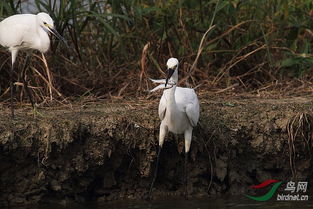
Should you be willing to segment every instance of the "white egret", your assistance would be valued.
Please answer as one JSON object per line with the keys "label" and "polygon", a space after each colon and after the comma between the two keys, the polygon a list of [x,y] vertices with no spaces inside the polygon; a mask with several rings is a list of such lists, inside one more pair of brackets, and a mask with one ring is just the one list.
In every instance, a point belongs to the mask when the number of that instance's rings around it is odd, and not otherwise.
{"label": "white egret", "polygon": [[[12,119],[14,119],[13,94],[13,76],[14,64],[19,50],[23,50],[32,49],[38,50],[43,53],[47,52],[50,46],[50,42],[49,33],[51,33],[61,40],[66,44],[64,39],[54,28],[54,23],[52,19],[48,14],[41,12],[36,15],[32,14],[19,14],[7,17],[2,21],[0,23],[0,44],[8,49],[11,53],[11,62],[10,82],[11,104],[11,109]],[[23,82],[25,86],[26,92],[31,101],[33,105],[29,90],[23,74],[26,69],[28,62],[29,56],[27,56],[22,72]]]}
{"label": "white egret", "polygon": [[157,174],[160,152],[166,135],[169,131],[175,134],[184,134],[185,144],[185,194],[187,199],[187,159],[191,144],[193,127],[197,125],[199,118],[199,102],[196,94],[194,89],[188,88],[177,87],[178,79],[178,67],[179,61],[175,58],[170,58],[167,62],[168,74],[166,79],[160,80],[151,80],[156,83],[162,83],[157,87],[152,90],[153,91],[162,88],[168,88],[164,90],[159,105],[158,113],[161,120],[160,130],[159,135],[159,149],[158,151],[156,167],[152,183],[150,188],[149,197],[150,197]]}

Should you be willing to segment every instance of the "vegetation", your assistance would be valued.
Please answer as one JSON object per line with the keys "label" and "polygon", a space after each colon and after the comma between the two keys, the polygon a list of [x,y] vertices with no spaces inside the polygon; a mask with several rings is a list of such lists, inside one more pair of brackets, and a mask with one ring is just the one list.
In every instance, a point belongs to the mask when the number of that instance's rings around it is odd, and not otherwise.
{"label": "vegetation", "polygon": [[[311,29],[313,25],[313,2],[309,0],[266,0],[262,1],[248,0],[88,0],[66,0],[56,1],[52,0],[40,1],[7,0],[0,3],[0,14],[2,18],[17,13],[27,13],[27,4],[32,4],[28,8],[34,11],[47,11],[55,21],[56,28],[68,41],[70,49],[54,40],[52,48],[46,57],[56,90],[52,93],[58,98],[57,90],[67,97],[94,96],[99,98],[136,96],[145,95],[152,86],[148,78],[163,78],[166,60],[172,56],[179,58],[181,85],[199,86],[202,90],[212,89],[212,91],[236,86],[240,89],[252,92],[276,87],[291,80],[310,85],[313,62],[312,49],[313,33]],[[33,53],[32,66],[28,71],[27,77],[38,102],[43,101],[48,97],[49,91],[45,66],[38,51]],[[0,56],[1,63],[0,90],[1,99],[8,97],[9,54],[1,47]],[[20,101],[25,97],[19,71],[15,71],[16,88]],[[22,66],[24,57],[20,55],[18,68]]]}

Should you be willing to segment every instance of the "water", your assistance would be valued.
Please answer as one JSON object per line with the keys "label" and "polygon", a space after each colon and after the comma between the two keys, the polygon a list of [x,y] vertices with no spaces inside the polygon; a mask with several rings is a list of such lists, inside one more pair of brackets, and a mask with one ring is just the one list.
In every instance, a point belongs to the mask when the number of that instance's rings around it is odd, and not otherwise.
{"label": "water", "polygon": [[75,204],[75,203],[64,206],[56,204],[50,205],[26,206],[14,208],[11,209],[77,209],[107,209],[105,208],[114,209],[231,209],[259,209],[263,208],[272,209],[313,209],[313,201],[305,201],[297,202],[293,201],[283,202],[278,201],[260,202],[249,200],[244,197],[233,197],[228,199],[210,199],[206,198],[202,199],[182,200],[167,200],[149,201],[151,202],[143,201],[123,201],[108,203],[97,204],[95,203]]}

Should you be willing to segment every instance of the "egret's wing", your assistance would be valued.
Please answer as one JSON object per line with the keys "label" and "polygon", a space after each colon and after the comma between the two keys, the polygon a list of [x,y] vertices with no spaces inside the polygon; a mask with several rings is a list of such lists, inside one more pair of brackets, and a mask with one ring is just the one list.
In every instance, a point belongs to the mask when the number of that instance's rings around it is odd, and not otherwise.
{"label": "egret's wing", "polygon": [[166,95],[165,97],[166,91],[164,91],[160,101],[159,104],[158,115],[159,113],[159,117],[162,121],[164,119],[166,111]]}
{"label": "egret's wing", "polygon": [[186,114],[190,123],[192,126],[196,126],[198,122],[199,118],[199,102],[196,94],[194,90],[195,89],[187,88],[177,87],[175,93],[175,98],[177,106],[178,107],[180,111],[182,111],[186,112]]}
{"label": "egret's wing", "polygon": [[185,92],[187,93],[185,94],[186,98],[186,113],[191,125],[193,126],[193,127],[197,125],[199,119],[200,109],[199,105],[199,101],[195,92],[192,88]]}
{"label": "egret's wing", "polygon": [[25,14],[21,15],[14,15],[7,18],[3,20],[0,24],[0,44],[6,47],[11,47],[18,46],[25,42],[34,38],[34,34],[33,34],[35,30],[31,30],[36,26],[36,22],[35,15]]}

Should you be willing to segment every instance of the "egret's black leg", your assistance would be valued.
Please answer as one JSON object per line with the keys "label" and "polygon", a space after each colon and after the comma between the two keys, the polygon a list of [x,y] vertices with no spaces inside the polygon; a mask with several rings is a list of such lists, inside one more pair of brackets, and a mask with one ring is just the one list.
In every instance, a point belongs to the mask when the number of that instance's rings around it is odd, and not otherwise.
{"label": "egret's black leg", "polygon": [[152,191],[156,178],[158,172],[158,168],[159,160],[161,149],[163,147],[159,146],[159,148],[157,158],[156,167],[154,172],[154,176],[150,187],[149,194],[148,198],[151,199],[151,195]]}
{"label": "egret's black leg", "polygon": [[27,95],[31,103],[33,108],[34,108],[34,104],[31,94],[30,89],[28,87],[28,83],[25,78],[26,71],[28,68],[29,63],[30,59],[30,55],[28,54],[27,53],[25,60],[22,71],[22,79],[26,92]]}
{"label": "egret's black leg", "polygon": [[184,177],[185,191],[185,199],[188,199],[188,188],[187,184],[188,186],[187,181],[187,166],[188,156],[188,152],[185,152],[185,164]]}
{"label": "egret's black leg", "polygon": [[14,94],[13,87],[13,74],[14,66],[12,63],[11,67],[10,76],[10,95],[11,111],[11,115],[13,121],[14,119],[14,113],[13,98],[13,92]]}

